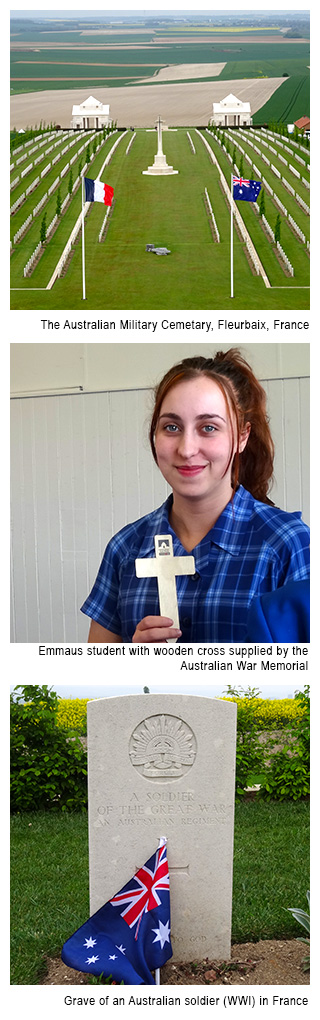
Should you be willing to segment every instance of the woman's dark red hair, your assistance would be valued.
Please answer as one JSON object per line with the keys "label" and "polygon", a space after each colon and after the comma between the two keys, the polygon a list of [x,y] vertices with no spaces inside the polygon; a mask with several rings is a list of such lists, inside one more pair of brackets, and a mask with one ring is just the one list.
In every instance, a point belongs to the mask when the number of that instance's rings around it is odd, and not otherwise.
{"label": "woman's dark red hair", "polygon": [[[232,348],[225,352],[217,352],[213,359],[197,356],[185,359],[171,368],[165,375],[155,390],[155,401],[149,434],[152,452],[156,462],[155,434],[163,400],[172,387],[183,381],[199,377],[202,373],[217,383],[224,393],[231,424],[233,416],[236,426],[236,450],[232,467],[232,483],[234,491],[240,483],[257,499],[266,503],[272,503],[267,494],[272,481],[274,453],[274,446],[270,431],[266,407],[266,394],[250,367],[237,348]],[[250,434],[243,452],[239,452],[240,436],[248,422],[250,426]]]}

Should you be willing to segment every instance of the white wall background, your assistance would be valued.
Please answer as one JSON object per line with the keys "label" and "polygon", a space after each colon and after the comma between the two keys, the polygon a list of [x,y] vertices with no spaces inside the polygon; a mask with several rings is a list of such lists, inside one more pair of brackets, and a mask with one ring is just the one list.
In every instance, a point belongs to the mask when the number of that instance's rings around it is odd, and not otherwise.
{"label": "white wall background", "polygon": [[[89,621],[78,611],[95,578],[106,543],[115,531],[153,509],[167,496],[167,486],[153,461],[147,439],[153,385],[176,360],[194,353],[212,354],[212,344],[160,344],[148,342],[144,344],[11,344],[12,376],[11,475],[12,497],[12,642],[86,642]],[[271,495],[276,504],[287,510],[301,509],[305,521],[309,520],[309,352],[307,344],[247,344],[240,347],[266,388],[271,428],[276,447],[275,484]],[[219,344],[213,349],[227,349],[231,344]]]}
{"label": "white wall background", "polygon": [[[216,343],[159,343],[150,336],[145,343],[135,343],[135,336],[141,336],[142,332],[122,334],[130,337],[131,343],[77,343],[11,344],[11,395],[22,395],[104,390],[141,389],[155,385],[162,377],[166,370],[183,357],[193,356],[196,352],[210,357],[217,349],[226,350],[233,346],[240,346],[241,334],[237,331],[229,331],[228,343],[220,343],[220,337]],[[260,379],[290,377],[309,375],[309,345],[298,343],[241,343],[241,350]],[[168,339],[189,334],[167,330]],[[175,321],[175,313],[168,313],[170,317]]]}

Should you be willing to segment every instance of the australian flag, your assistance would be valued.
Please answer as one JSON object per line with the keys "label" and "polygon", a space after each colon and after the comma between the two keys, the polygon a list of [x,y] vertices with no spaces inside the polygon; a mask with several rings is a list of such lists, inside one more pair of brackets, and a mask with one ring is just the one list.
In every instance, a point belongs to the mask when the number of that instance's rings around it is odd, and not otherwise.
{"label": "australian flag", "polygon": [[236,200],[242,200],[250,202],[255,202],[261,189],[261,183],[253,180],[246,180],[240,177],[233,176],[232,178],[233,188],[233,198]]}
{"label": "australian flag", "polygon": [[122,889],[83,924],[64,944],[61,955],[63,962],[76,970],[106,977],[111,976],[114,982],[132,985],[156,983],[151,972],[161,967],[172,955],[170,936],[170,910],[169,875],[165,841],[161,840],[158,849],[146,863]]}

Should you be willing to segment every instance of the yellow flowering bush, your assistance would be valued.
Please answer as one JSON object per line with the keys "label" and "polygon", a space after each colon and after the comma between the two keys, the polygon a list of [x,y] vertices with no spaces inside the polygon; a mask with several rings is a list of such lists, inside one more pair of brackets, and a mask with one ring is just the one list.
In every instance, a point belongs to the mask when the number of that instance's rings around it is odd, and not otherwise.
{"label": "yellow flowering bush", "polygon": [[[289,724],[294,725],[300,721],[305,711],[305,706],[295,699],[268,699],[254,698],[250,700],[253,722],[261,729],[280,729]],[[234,701],[238,707],[238,716],[247,708],[246,699],[239,697],[221,698],[223,700]]]}
{"label": "yellow flowering bush", "polygon": [[[294,725],[300,721],[305,711],[305,706],[295,699],[263,699],[258,697],[250,699],[251,717],[254,723],[258,728],[267,730],[274,729],[280,729],[289,724]],[[86,733],[87,704],[90,699],[68,698],[70,699],[59,699],[57,718],[57,726],[74,729],[83,734]],[[240,697],[221,698],[220,700],[236,701],[238,708],[238,721],[243,711],[247,709],[246,699]]]}
{"label": "yellow flowering bush", "polygon": [[293,700],[289,699],[260,699],[258,689],[249,688],[247,692],[229,688],[227,698],[221,699],[235,702],[237,706],[236,788],[236,796],[244,796],[249,787],[258,787],[258,796],[270,799],[292,799],[296,800],[309,795],[310,758],[310,703],[309,686],[305,685],[304,691],[296,692]]}
{"label": "yellow flowering bush", "polygon": [[61,727],[74,729],[83,734],[86,733],[87,719],[87,704],[90,699],[73,699],[60,699],[59,701],[57,717],[57,725]]}
{"label": "yellow flowering bush", "polygon": [[[259,786],[259,797],[270,799],[298,799],[309,795],[309,689],[305,688],[305,693],[296,694],[293,699],[264,699],[258,696],[260,692],[256,689],[250,689],[241,696],[238,689],[231,689],[229,695],[218,700],[231,701],[237,703],[236,791],[236,797],[245,796],[248,787]],[[86,734],[88,699],[58,699],[56,723],[59,728],[76,730],[79,734]]]}

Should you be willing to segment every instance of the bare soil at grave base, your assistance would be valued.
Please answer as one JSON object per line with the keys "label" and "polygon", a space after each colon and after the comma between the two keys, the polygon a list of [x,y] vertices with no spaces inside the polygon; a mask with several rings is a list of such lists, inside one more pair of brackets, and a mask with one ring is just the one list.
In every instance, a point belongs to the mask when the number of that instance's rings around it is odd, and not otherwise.
{"label": "bare soil at grave base", "polygon": [[[232,946],[230,962],[220,963],[206,959],[196,963],[175,963],[170,961],[161,969],[161,985],[239,985],[243,986],[256,985],[308,985],[310,981],[309,971],[305,971],[303,962],[308,954],[308,946],[295,940],[261,940],[255,943],[245,943]],[[43,985],[85,985],[89,983],[89,976],[69,968],[58,958],[46,958],[47,972],[39,983]]]}

